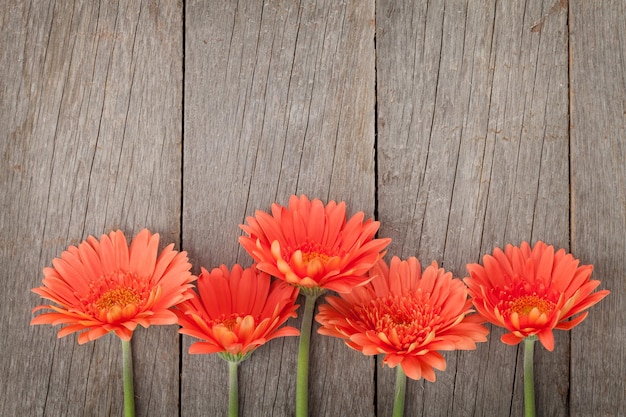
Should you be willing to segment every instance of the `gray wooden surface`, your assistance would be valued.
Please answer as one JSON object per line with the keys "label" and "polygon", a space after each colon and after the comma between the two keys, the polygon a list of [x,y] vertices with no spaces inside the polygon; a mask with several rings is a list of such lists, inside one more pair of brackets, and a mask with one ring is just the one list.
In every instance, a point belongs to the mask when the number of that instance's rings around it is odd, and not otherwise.
{"label": "gray wooden surface", "polygon": [[[381,221],[380,235],[393,238],[388,255],[417,256],[424,264],[436,260],[458,276],[496,246],[540,239],[572,251],[582,262],[595,264],[594,277],[613,293],[592,309],[588,318],[571,332],[557,332],[554,352],[538,347],[535,358],[538,416],[626,416],[626,325],[626,4],[620,0],[434,1],[390,0],[316,1],[31,1],[8,0],[0,3],[0,246],[1,416],[122,416],[121,345],[113,335],[79,347],[74,336],[56,339],[58,328],[29,326],[32,308],[40,301],[30,290],[41,283],[41,269],[69,245],[119,227],[130,237],[146,226],[188,252],[195,268],[252,261],[237,243],[240,223],[257,209],[267,210],[272,202],[286,204],[290,194],[347,201],[350,213],[362,210]],[[217,357],[186,354],[191,339],[178,337],[175,326],[138,329],[133,338],[138,416],[225,415],[227,368]],[[500,343],[501,329],[493,328],[488,342],[471,352],[446,353],[448,370],[437,373],[437,382],[408,381],[406,416],[522,416],[521,349]],[[395,372],[334,339],[312,334],[310,410],[312,416],[390,416]],[[297,338],[283,338],[262,347],[240,367],[241,416],[293,416]]]}

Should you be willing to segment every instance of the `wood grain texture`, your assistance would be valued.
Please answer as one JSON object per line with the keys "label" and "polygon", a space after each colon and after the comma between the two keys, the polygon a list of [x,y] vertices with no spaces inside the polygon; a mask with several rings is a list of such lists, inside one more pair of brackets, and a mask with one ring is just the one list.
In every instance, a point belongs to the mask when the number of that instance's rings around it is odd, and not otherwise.
{"label": "wood grain texture", "polygon": [[[30,310],[41,302],[29,289],[41,285],[42,270],[70,244],[77,244],[89,234],[98,235],[118,227],[130,238],[144,226],[161,233],[164,243],[178,241],[180,230],[182,55],[182,8],[174,2],[29,2],[8,1],[0,6],[1,33],[0,80],[0,144],[2,157],[0,230],[1,288],[2,369],[0,416],[98,416],[122,414],[122,384],[121,343],[111,335],[79,347],[74,336],[56,339],[57,328],[46,326],[29,327]],[[176,415],[178,408],[178,338],[175,327],[139,329],[133,341],[135,349],[136,392],[137,416]]]}
{"label": "wood grain texture", "polygon": [[[269,210],[271,202],[286,204],[293,193],[347,202],[349,213],[377,214],[382,225],[379,235],[393,238],[387,256],[417,256],[424,266],[435,260],[459,277],[466,275],[465,263],[476,262],[498,245],[544,240],[595,266],[594,275],[611,294],[591,310],[588,318],[571,332],[557,331],[554,352],[536,346],[535,365],[538,416],[626,416],[626,329],[624,325],[626,260],[626,100],[626,7],[622,1],[546,0],[504,1],[281,0],[224,2],[164,0],[36,1],[7,0],[0,5],[0,271],[0,374],[0,416],[122,416],[121,343],[111,335],[79,347],[74,336],[56,339],[57,328],[29,325],[32,310],[41,300],[29,290],[41,284],[41,270],[70,245],[119,227],[130,238],[145,226],[161,234],[162,247],[173,241],[189,251],[195,269],[252,262],[237,242],[240,224],[257,210]],[[133,338],[138,416],[177,416],[224,415],[227,408],[227,366],[218,357],[187,354],[192,338],[180,338],[173,327],[139,328]],[[447,369],[437,373],[437,382],[409,381],[405,416],[521,416],[523,411],[522,350],[499,342],[503,330],[493,327],[488,342],[469,352],[446,353]],[[395,372],[332,338],[317,335],[315,324],[311,350],[310,416],[391,416]],[[297,337],[270,341],[239,367],[241,416],[294,416]],[[299,328],[299,318],[288,323]]]}
{"label": "wood grain texture", "polygon": [[592,277],[601,281],[600,288],[611,290],[611,294],[599,304],[592,308],[587,319],[572,331],[571,390],[572,416],[607,416],[626,415],[626,389],[624,376],[626,372],[626,327],[624,319],[626,308],[626,237],[626,100],[626,81],[624,77],[626,65],[626,5],[620,1],[609,1],[598,3],[570,1],[571,143],[572,193],[572,252],[584,263],[595,265]]}
{"label": "wood grain texture", "polygon": [[[251,258],[238,246],[239,225],[257,210],[269,210],[271,202],[286,205],[290,195],[305,193],[312,198],[347,201],[350,213],[365,211],[369,216],[373,215],[375,198],[374,145],[374,7],[372,1],[316,2],[285,1],[224,3],[217,6],[199,0],[186,3],[185,102],[183,245],[189,250],[196,265],[211,268],[223,263],[230,267],[235,261],[250,266]],[[309,403],[311,416],[336,416],[344,409],[357,416],[374,416],[374,361],[348,348],[340,341],[317,335],[314,328],[311,345],[310,391]],[[295,413],[295,375],[298,338],[284,338],[262,347],[240,366],[240,409],[243,416],[289,416]],[[216,357],[185,355],[183,359],[181,407],[183,416],[224,415],[226,408],[226,364]],[[300,327],[300,320],[292,320],[289,324]],[[192,341],[185,337],[185,352]]]}
{"label": "wood grain texture", "polygon": [[[425,265],[436,259],[457,276],[466,274],[465,263],[478,261],[483,253],[490,253],[495,246],[541,239],[562,247],[568,247],[568,192],[567,9],[537,2],[484,2],[480,6],[468,1],[402,2],[380,1],[377,6],[378,156],[378,209],[383,226],[381,233],[393,238],[390,254],[418,257]],[[521,359],[517,349],[500,343],[501,330],[493,328],[491,338],[474,352],[447,354],[447,371],[437,373],[437,383],[409,381],[406,410],[407,415],[425,416],[522,415]],[[546,415],[568,415],[567,395],[569,342],[566,334],[557,337],[558,348],[550,356],[537,352],[538,409],[546,410]],[[378,374],[379,416],[391,415],[393,392],[393,372],[383,368]],[[541,31],[532,28],[541,21]]]}

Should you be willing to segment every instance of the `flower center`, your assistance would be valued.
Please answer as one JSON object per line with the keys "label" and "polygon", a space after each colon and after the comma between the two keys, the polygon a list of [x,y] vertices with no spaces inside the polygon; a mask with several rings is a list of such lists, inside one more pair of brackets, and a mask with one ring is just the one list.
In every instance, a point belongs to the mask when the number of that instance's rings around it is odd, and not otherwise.
{"label": "flower center", "polygon": [[237,321],[238,317],[239,316],[231,315],[232,316],[223,320],[222,320],[220,324],[232,331],[233,329],[236,325],[238,320]]}
{"label": "flower center", "polygon": [[112,310],[123,310],[129,306],[135,306],[137,310],[145,306],[146,303],[155,303],[158,292],[151,286],[149,278],[142,278],[128,272],[120,270],[103,276],[96,280],[89,282],[89,292],[81,300],[83,307],[83,311],[104,322],[110,322],[119,320],[118,313],[110,315]]}
{"label": "flower center", "polygon": [[427,339],[431,339],[432,334],[443,324],[443,319],[439,316],[440,308],[433,306],[429,303],[429,294],[424,295],[419,291],[401,296],[389,296],[385,298],[372,300],[369,304],[357,307],[356,311],[367,328],[373,329],[378,333],[383,333],[393,344],[402,349],[409,349],[411,345],[418,346]]}
{"label": "flower center", "polygon": [[284,259],[290,260],[296,251],[300,251],[302,258],[302,264],[305,266],[311,263],[318,263],[325,266],[335,258],[342,255],[338,254],[334,248],[324,246],[317,242],[306,242],[294,248],[286,247]]}
{"label": "flower center", "polygon": [[[213,319],[208,318],[207,321],[212,326],[216,326],[220,325],[226,327],[229,331],[233,331],[238,324],[242,322],[242,320],[248,315],[244,314],[232,313],[229,315],[222,314],[219,318]],[[259,323],[260,319],[259,317],[253,317],[255,325]]]}
{"label": "flower center", "polygon": [[123,308],[129,305],[137,305],[141,300],[139,293],[134,288],[126,287],[119,287],[106,291],[99,297],[95,303],[95,306],[99,309],[109,309],[114,306],[118,306]]}
{"label": "flower center", "polygon": [[552,312],[554,308],[555,304],[548,300],[540,297],[536,295],[524,295],[510,301],[510,312],[515,312],[521,316],[525,316],[529,315],[532,310],[536,307],[542,314],[548,314]]}
{"label": "flower center", "polygon": [[327,264],[330,258],[330,256],[329,255],[313,251],[314,252],[302,252],[303,263],[307,264],[316,259],[317,259],[323,263],[321,264]]}

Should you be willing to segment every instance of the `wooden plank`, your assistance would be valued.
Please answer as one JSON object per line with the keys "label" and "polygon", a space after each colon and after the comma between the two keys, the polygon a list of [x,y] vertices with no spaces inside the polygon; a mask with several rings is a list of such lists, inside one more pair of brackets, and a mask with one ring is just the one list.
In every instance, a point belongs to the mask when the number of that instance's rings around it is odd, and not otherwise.
{"label": "wooden plank", "polygon": [[[374,1],[320,2],[226,2],[218,5],[200,1],[189,1],[186,5],[184,185],[183,226],[183,246],[190,250],[195,265],[211,268],[223,263],[250,265],[251,259],[239,246],[237,238],[241,233],[237,226],[256,210],[269,210],[271,203],[287,204],[290,195],[304,193],[313,198],[342,200],[347,202],[350,214],[362,210],[371,216],[374,211]],[[310,416],[336,416],[339,410],[350,410],[351,415],[374,416],[374,361],[348,348],[340,341],[317,335],[314,330],[311,349]],[[262,347],[240,366],[240,410],[242,416],[293,415],[295,410],[295,373],[297,357],[297,338],[284,338]],[[223,415],[227,409],[226,366],[218,357],[183,354],[181,415]],[[184,337],[184,351],[192,340]],[[299,319],[288,323],[300,327]]]}
{"label": "wooden plank", "polygon": [[[378,158],[378,210],[383,226],[380,233],[393,238],[389,255],[417,256],[425,265],[436,259],[457,276],[465,276],[465,263],[479,261],[482,255],[503,244],[542,239],[562,247],[568,246],[567,59],[567,9],[545,5],[541,1],[472,3],[468,1],[402,2],[380,1],[377,10]],[[501,329],[492,329],[489,342],[480,345],[476,352],[446,353],[447,371],[437,373],[436,383],[408,381],[406,415],[424,416],[521,415],[523,406],[519,350],[500,343]],[[548,356],[540,348],[536,356],[538,408],[550,415],[567,415],[568,335],[557,335],[557,349]],[[391,416],[394,380],[394,372],[381,368],[378,373],[378,416]]]}
{"label": "wooden plank", "polygon": [[[2,155],[0,233],[1,292],[2,370],[0,416],[123,415],[121,349],[118,339],[110,335],[79,347],[74,336],[56,339],[57,328],[46,326],[29,327],[32,308],[41,302],[29,289],[41,285],[41,269],[70,244],[76,244],[90,234],[98,235],[120,227],[130,238],[144,226],[160,233],[164,244],[178,241],[180,232],[182,56],[182,9],[179,4],[129,1],[24,2],[11,0],[0,6],[0,65],[3,69],[0,79],[0,147]],[[137,330],[133,341],[134,349],[137,416],[178,415],[178,384],[179,340],[175,326]]]}
{"label": "wooden plank", "polygon": [[[595,276],[612,292],[573,333],[557,332],[556,350],[550,354],[537,347],[537,405],[544,415],[626,415],[622,381],[625,331],[621,323],[626,222],[624,148],[624,5],[613,0],[599,5],[572,1],[569,19],[571,54],[571,165],[568,161],[567,105],[567,4],[563,2],[490,2],[476,6],[468,1],[382,2],[377,4],[378,132],[378,206],[383,235],[395,238],[388,255],[418,255],[424,264],[436,258],[457,275],[465,275],[465,264],[506,243],[540,239],[569,248],[569,170],[572,178],[572,250],[583,262],[596,264]],[[164,244],[180,238],[182,6],[173,2],[34,3],[10,1],[0,7],[0,66],[0,147],[3,158],[1,169],[0,259],[3,265],[1,299],[3,342],[1,397],[21,399],[0,404],[0,415],[121,415],[119,342],[111,336],[80,347],[73,337],[58,340],[50,327],[29,327],[30,308],[38,303],[29,289],[40,284],[41,268],[68,246],[88,236],[121,227],[129,237],[145,225],[161,233]],[[237,244],[238,224],[257,209],[268,209],[271,202],[285,203],[291,193],[348,201],[350,210],[374,213],[374,95],[373,3],[298,4],[294,2],[211,6],[187,2],[184,241],[197,266],[251,262]],[[448,367],[435,384],[410,382],[406,415],[521,415],[521,352],[497,341],[503,331],[494,329],[490,341],[475,352],[447,354]],[[390,415],[394,373],[344,346],[341,342],[313,335],[310,415],[336,415],[339,408],[363,415]],[[273,341],[240,367],[242,415],[293,415],[297,339]],[[178,338],[174,328],[139,329],[134,340],[138,415],[176,415],[178,411]],[[224,414],[226,368],[218,359],[184,354],[182,415]],[[378,380],[376,400],[372,382]]]}
{"label": "wooden plank", "polygon": [[626,190],[624,182],[626,174],[626,82],[624,75],[626,59],[626,5],[621,1],[590,2],[570,1],[571,93],[571,158],[572,180],[572,251],[584,264],[594,264],[593,278],[601,280],[601,288],[612,290],[608,297],[592,308],[587,319],[572,331],[571,382],[571,416],[607,416],[626,415],[626,394],[624,385],[626,332],[623,313],[626,309],[626,288],[624,284],[626,273]]}

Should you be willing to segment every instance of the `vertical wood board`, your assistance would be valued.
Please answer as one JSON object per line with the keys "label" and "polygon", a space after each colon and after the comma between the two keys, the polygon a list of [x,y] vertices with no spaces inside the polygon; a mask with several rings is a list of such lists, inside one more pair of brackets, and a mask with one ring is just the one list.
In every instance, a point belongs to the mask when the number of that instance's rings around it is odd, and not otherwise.
{"label": "vertical wood board", "polygon": [[[559,246],[568,246],[567,30],[565,8],[551,8],[536,0],[517,5],[500,2],[483,3],[480,7],[465,1],[422,2],[379,2],[377,10],[378,158],[378,209],[383,226],[382,233],[394,239],[389,255],[417,256],[425,267],[434,259],[458,276],[466,276],[465,263],[478,262],[483,253],[490,253],[495,246],[543,239]],[[500,329],[493,329],[489,339],[474,352],[448,353],[446,372],[438,372],[436,383],[409,381],[406,412],[410,415],[519,415],[522,409],[521,374],[517,349],[500,343]],[[567,415],[567,373],[568,337],[560,334],[560,357],[537,356],[538,367],[549,369],[538,377],[538,404],[554,415]],[[393,373],[383,369],[378,374],[379,416],[391,414],[393,394]],[[565,385],[565,392],[553,389],[552,381],[557,378]],[[540,32],[536,28],[537,22],[544,22]]]}
{"label": "vertical wood board", "polygon": [[[0,148],[2,152],[2,211],[0,215],[2,274],[2,320],[3,341],[1,397],[15,399],[0,403],[0,415],[60,416],[65,415],[121,415],[123,411],[121,345],[118,339],[110,335],[79,347],[74,335],[57,340],[58,327],[42,326],[30,327],[31,309],[44,302],[29,289],[41,285],[42,269],[70,245],[76,245],[90,234],[98,236],[120,227],[130,240],[144,226],[162,235],[162,247],[179,239],[180,202],[181,78],[182,10],[177,3],[131,2],[36,2],[32,4],[10,1],[0,7],[1,33],[0,120]],[[137,415],[178,414],[178,338],[175,327],[139,329],[134,336]]]}
{"label": "vertical wood board", "polygon": [[[257,210],[269,211],[271,203],[286,205],[291,194],[303,194],[326,201],[347,201],[349,216],[360,210],[372,217],[374,210],[374,2],[343,2],[242,2],[238,4],[208,5],[204,2],[187,2],[186,7],[184,187],[183,240],[197,266],[212,268],[224,263],[230,267],[236,261],[248,267],[253,261],[239,246],[237,239],[241,232],[238,226]],[[309,410],[312,416],[335,416],[341,410],[350,410],[358,416],[374,415],[374,361],[346,347],[343,342],[318,335],[315,324],[311,345]],[[257,350],[239,369],[240,410],[242,416],[291,415],[295,413],[295,376],[298,338],[274,340]],[[223,414],[227,408],[226,364],[216,357],[184,354],[182,374],[182,415]],[[300,328],[298,319],[286,323]],[[185,352],[193,340],[185,338]]]}
{"label": "vertical wood board", "polygon": [[610,416],[626,414],[626,388],[624,384],[626,371],[626,327],[624,320],[626,305],[626,288],[624,284],[626,273],[626,190],[624,182],[626,175],[626,71],[626,7],[622,1],[609,1],[598,3],[570,1],[571,105],[572,229],[572,252],[584,264],[594,264],[593,279],[601,280],[600,289],[608,289],[612,292],[597,305],[591,308],[588,317],[577,327],[572,330],[571,383],[571,416]]}

